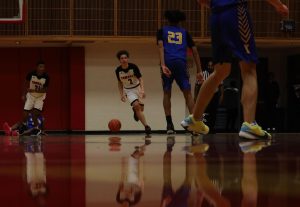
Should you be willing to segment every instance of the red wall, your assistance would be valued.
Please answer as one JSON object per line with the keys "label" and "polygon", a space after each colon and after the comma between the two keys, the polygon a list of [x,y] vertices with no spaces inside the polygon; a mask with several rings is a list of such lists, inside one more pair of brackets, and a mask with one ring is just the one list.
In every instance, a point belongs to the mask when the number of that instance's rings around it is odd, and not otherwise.
{"label": "red wall", "polygon": [[85,130],[85,101],[84,52],[84,48],[51,47],[53,48],[0,48],[0,89],[2,96],[0,103],[0,124],[6,121],[11,125],[22,118],[23,104],[21,97],[24,86],[26,74],[31,70],[35,69],[36,63],[40,59],[44,60],[46,64],[46,68],[50,78],[50,84],[45,102],[43,114],[46,120],[45,125],[46,130]]}

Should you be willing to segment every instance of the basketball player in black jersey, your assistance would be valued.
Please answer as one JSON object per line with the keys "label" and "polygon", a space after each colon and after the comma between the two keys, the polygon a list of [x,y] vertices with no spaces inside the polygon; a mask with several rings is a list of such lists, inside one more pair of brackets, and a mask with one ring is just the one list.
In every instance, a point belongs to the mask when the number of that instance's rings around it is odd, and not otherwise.
{"label": "basketball player in black jersey", "polygon": [[124,103],[127,99],[130,103],[132,107],[135,114],[135,120],[140,120],[143,125],[144,125],[146,134],[151,134],[151,128],[147,123],[143,111],[143,105],[139,98],[145,98],[144,86],[142,76],[139,69],[137,65],[128,62],[129,57],[129,53],[125,50],[121,50],[116,55],[121,64],[115,70],[116,76],[118,80],[118,87],[121,99]]}
{"label": "basketball player in black jersey", "polygon": [[26,87],[23,94],[22,98],[25,102],[24,109],[24,113],[22,122],[26,124],[29,114],[30,113],[31,113],[33,118],[34,126],[37,130],[36,130],[39,135],[40,132],[38,118],[40,116],[43,109],[44,99],[45,101],[47,89],[49,85],[49,77],[45,70],[45,64],[43,61],[39,61],[38,63],[37,61],[36,69],[28,73],[26,77]]}

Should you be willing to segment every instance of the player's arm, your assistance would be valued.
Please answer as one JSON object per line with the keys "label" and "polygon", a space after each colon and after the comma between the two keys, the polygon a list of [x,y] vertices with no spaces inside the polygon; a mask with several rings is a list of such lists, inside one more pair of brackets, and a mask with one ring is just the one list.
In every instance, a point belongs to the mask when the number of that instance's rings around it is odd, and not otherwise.
{"label": "player's arm", "polygon": [[141,76],[139,79],[138,77],[138,79],[140,83],[140,94],[142,98],[145,98],[146,97],[144,87],[144,82]]}
{"label": "player's arm", "polygon": [[126,95],[124,93],[123,84],[119,76],[119,71],[118,67],[115,71],[115,74],[118,81],[118,88],[121,99],[121,101],[125,102],[126,100]]}
{"label": "player's arm", "polygon": [[138,66],[136,65],[134,65],[134,74],[139,81],[140,85],[140,96],[143,98],[145,98],[144,83],[143,78],[142,80],[142,75]]}
{"label": "player's arm", "polygon": [[171,75],[171,72],[165,64],[164,52],[163,39],[163,31],[161,28],[159,31],[158,29],[157,36],[157,43],[159,51],[160,65],[163,73],[168,77]]}
{"label": "player's arm", "polygon": [[288,7],[279,0],[266,0],[267,2],[275,8],[277,12],[283,16],[288,16],[289,12],[289,11]]}
{"label": "player's arm", "polygon": [[126,101],[126,97],[124,93],[123,87],[123,83],[120,81],[118,81],[118,88],[121,100],[121,101],[125,102]]}
{"label": "player's arm", "polygon": [[210,0],[197,0],[197,2],[201,5],[205,6],[209,6],[209,4]]}

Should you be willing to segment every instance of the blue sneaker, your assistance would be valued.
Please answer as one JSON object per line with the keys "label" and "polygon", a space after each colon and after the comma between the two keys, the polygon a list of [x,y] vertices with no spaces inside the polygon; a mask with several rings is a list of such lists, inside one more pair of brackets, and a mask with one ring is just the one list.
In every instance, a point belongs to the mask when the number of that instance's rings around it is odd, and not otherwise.
{"label": "blue sneaker", "polygon": [[181,123],[181,126],[188,131],[193,133],[196,134],[208,134],[209,130],[209,127],[206,125],[205,125],[203,121],[197,121],[192,117],[194,116],[190,115],[184,119]]}
{"label": "blue sneaker", "polygon": [[248,139],[270,139],[272,138],[271,134],[270,134],[266,131],[262,130],[262,128],[255,122],[251,124],[247,123],[249,122],[244,122],[241,127],[239,134],[240,137]]}

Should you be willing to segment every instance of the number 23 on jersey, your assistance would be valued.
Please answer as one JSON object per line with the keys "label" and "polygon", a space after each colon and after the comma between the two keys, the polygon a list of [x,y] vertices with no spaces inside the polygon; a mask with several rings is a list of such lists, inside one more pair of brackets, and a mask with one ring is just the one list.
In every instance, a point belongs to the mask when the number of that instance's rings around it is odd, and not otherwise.
{"label": "number 23 on jersey", "polygon": [[168,31],[168,43],[175,44],[182,44],[182,33],[180,32],[176,32]]}

